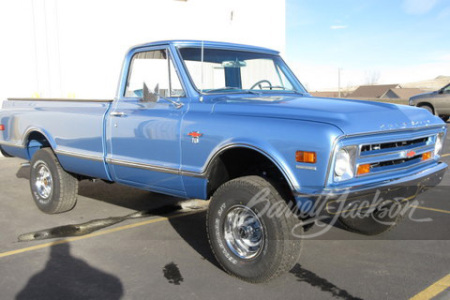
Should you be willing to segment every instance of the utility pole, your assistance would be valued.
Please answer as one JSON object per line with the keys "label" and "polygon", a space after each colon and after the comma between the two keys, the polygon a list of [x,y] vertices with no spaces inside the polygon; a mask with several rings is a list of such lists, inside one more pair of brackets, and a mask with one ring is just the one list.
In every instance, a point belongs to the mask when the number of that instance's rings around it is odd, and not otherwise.
{"label": "utility pole", "polygon": [[338,98],[341,98],[341,74],[342,68],[340,67],[338,67]]}

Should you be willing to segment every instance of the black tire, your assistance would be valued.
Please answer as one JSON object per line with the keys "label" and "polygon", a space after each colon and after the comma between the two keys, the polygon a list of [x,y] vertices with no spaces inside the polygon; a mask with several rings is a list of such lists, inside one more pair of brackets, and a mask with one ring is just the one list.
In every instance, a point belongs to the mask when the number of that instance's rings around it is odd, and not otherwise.
{"label": "black tire", "polygon": [[403,217],[402,213],[404,206],[398,202],[387,200],[378,205],[377,207],[371,210],[357,212],[356,210],[352,212],[351,209],[339,216],[339,220],[342,226],[349,231],[371,236],[378,235],[391,230],[400,223]]}
{"label": "black tire", "polygon": [[450,119],[450,116],[440,116],[443,121],[446,122]]}
{"label": "black tire", "polygon": [[432,114],[434,115],[434,110],[430,105],[424,104],[425,105],[420,105],[419,107],[424,109],[428,111]]}
{"label": "black tire", "polygon": [[41,211],[50,214],[55,214],[65,212],[73,209],[76,204],[78,189],[78,180],[72,175],[63,170],[52,150],[49,148],[44,148],[37,151],[34,155],[31,161],[30,180],[30,185],[33,198],[36,204]]}
{"label": "black tire", "polygon": [[[297,217],[292,213],[286,202],[269,182],[258,176],[245,176],[230,181],[220,186],[214,194],[210,203],[207,215],[207,230],[209,242],[216,259],[226,272],[245,281],[255,283],[266,282],[292,269],[300,257],[302,244],[300,237],[304,232]],[[246,257],[235,250],[240,247],[231,244],[242,245],[235,241],[247,238],[247,234],[255,237],[255,244],[259,243],[259,247],[251,248],[247,253],[252,253]],[[232,217],[242,212],[237,220],[242,220],[246,214],[257,216],[244,219],[251,222],[251,224],[243,222],[248,226],[224,226],[231,223]],[[265,195],[265,200],[255,204],[252,200],[261,193]],[[227,233],[234,232],[239,238],[225,238],[226,233],[229,228],[235,228]],[[274,217],[274,210],[281,212]]]}

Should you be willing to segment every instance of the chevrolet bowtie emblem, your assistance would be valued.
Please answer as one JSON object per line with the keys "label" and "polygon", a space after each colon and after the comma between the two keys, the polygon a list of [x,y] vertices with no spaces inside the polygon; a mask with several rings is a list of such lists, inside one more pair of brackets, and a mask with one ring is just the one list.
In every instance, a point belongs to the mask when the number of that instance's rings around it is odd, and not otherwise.
{"label": "chevrolet bowtie emblem", "polygon": [[199,138],[204,135],[202,134],[197,131],[194,131],[187,134],[192,137],[192,143],[197,144],[195,143],[199,143]]}
{"label": "chevrolet bowtie emblem", "polygon": [[416,152],[412,150],[408,152],[407,151],[406,156],[407,158],[411,158],[415,156],[416,154]]}

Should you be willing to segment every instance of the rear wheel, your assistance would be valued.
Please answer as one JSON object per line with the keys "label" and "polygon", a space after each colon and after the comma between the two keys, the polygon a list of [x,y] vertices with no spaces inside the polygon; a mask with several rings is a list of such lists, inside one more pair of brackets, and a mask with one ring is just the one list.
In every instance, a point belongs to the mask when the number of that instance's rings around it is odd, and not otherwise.
{"label": "rear wheel", "polygon": [[300,236],[304,232],[297,217],[291,211],[285,201],[271,184],[259,176],[246,176],[229,181],[222,185],[213,195],[207,214],[207,224],[208,238],[213,252],[217,260],[225,271],[245,281],[256,283],[268,281],[291,269],[298,260],[301,252],[301,243]]}
{"label": "rear wheel", "polygon": [[49,214],[53,214],[65,212],[71,210],[76,204],[78,189],[78,180],[72,175],[63,170],[56,157],[50,148],[43,148],[35,153],[31,161],[30,184],[32,195],[36,204],[41,211]]}

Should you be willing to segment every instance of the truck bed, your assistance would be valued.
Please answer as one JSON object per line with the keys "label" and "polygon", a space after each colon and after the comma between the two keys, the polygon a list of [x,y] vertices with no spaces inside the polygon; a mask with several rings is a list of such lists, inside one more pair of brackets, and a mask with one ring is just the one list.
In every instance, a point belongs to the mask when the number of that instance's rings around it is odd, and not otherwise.
{"label": "truck bed", "polygon": [[[105,116],[113,100],[99,99],[22,98],[11,98],[3,102],[3,107],[0,111],[0,123],[5,126],[5,130],[0,133],[0,144],[4,151],[11,155],[25,159],[30,160],[33,154],[34,148],[30,147],[30,143],[36,143],[37,150],[39,146],[39,140],[43,137],[48,141],[66,170],[78,174],[96,176],[100,178],[109,179],[104,164],[104,136]],[[90,174],[85,174],[88,169]]]}

